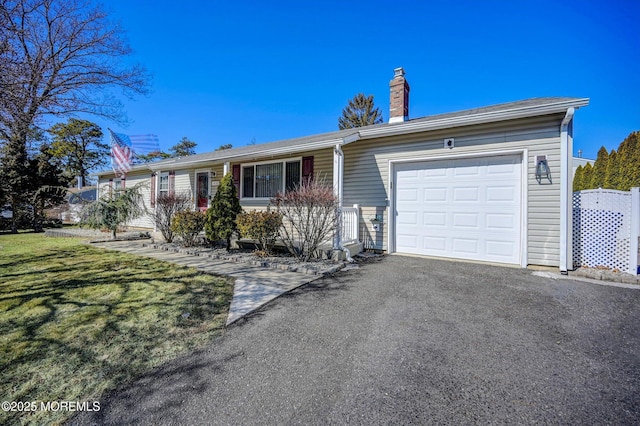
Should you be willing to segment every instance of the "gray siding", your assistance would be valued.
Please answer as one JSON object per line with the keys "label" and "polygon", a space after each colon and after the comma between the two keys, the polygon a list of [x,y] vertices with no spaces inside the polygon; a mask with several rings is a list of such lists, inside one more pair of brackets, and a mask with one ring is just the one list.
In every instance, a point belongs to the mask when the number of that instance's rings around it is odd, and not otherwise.
{"label": "gray siding", "polygon": [[[361,229],[365,247],[388,250],[389,225],[387,204],[390,198],[389,183],[389,160],[447,157],[453,155],[476,153],[480,155],[492,151],[527,149],[526,177],[527,259],[528,264],[559,266],[560,181],[560,141],[559,126],[562,116],[556,115],[489,126],[472,126],[442,131],[368,141],[360,141],[344,147],[345,157],[344,205],[359,204],[362,210]],[[552,184],[539,185],[535,178],[535,155],[547,155],[552,176]],[[382,232],[372,231],[371,221],[376,215],[384,214]],[[455,137],[455,148],[451,150],[443,148],[443,138]]]}

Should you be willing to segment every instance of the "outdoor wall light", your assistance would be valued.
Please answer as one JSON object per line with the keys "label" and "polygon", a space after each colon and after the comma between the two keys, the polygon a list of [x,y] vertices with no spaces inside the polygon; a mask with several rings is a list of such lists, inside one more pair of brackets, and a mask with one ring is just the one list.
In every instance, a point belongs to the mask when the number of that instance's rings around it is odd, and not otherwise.
{"label": "outdoor wall light", "polygon": [[547,179],[550,184],[552,181],[549,167],[546,156],[540,156],[536,158],[536,166],[535,173],[536,179],[539,184],[543,184],[543,179]]}

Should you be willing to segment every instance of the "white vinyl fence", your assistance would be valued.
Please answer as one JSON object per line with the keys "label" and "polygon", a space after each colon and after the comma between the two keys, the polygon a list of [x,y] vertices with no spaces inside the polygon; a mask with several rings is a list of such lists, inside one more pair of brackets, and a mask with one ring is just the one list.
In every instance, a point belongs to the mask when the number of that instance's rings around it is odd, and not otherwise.
{"label": "white vinyl fence", "polygon": [[638,264],[638,238],[640,234],[640,188],[633,188],[628,192],[602,189],[581,191],[573,193],[573,259],[574,267],[601,267],[633,274],[637,274]]}

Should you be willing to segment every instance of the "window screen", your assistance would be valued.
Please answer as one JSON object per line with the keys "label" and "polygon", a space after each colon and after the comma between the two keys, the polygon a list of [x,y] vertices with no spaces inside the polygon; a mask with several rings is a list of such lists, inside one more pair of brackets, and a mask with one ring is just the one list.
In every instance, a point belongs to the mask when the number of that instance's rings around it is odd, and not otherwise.
{"label": "window screen", "polygon": [[255,168],[255,197],[272,197],[282,190],[283,178],[283,163],[273,163],[271,164],[256,165]]}

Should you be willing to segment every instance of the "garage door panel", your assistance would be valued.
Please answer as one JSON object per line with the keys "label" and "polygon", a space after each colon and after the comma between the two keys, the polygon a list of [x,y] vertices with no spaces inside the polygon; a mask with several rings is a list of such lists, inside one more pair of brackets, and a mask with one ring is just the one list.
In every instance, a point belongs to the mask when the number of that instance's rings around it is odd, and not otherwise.
{"label": "garage door panel", "polygon": [[468,165],[466,166],[458,167],[454,167],[453,169],[453,173],[454,177],[478,176],[480,175],[480,169],[481,168],[476,165],[470,166],[472,165]]}
{"label": "garage door panel", "polygon": [[445,202],[447,199],[447,188],[426,188],[423,192],[423,202]]}
{"label": "garage door panel", "polygon": [[499,257],[502,257],[506,259],[511,259],[513,252],[517,249],[512,241],[486,241],[486,251],[488,255]]}
{"label": "garage door panel", "polygon": [[398,245],[404,247],[406,247],[409,251],[407,252],[412,252],[411,249],[415,250],[419,248],[417,244],[418,239],[416,235],[398,234],[397,233],[396,239],[397,237]]}
{"label": "garage door panel", "polygon": [[425,177],[434,178],[434,179],[438,178],[442,178],[446,177],[448,173],[446,168],[435,168],[430,169],[428,168],[423,170],[423,174]]}
{"label": "garage door panel", "polygon": [[506,161],[501,163],[500,162],[496,162],[489,168],[486,171],[487,176],[495,176],[504,175],[511,176],[519,172],[519,168],[520,164],[518,159],[517,162]]}
{"label": "garage door panel", "polygon": [[397,221],[399,225],[407,225],[414,226],[418,225],[418,212],[416,211],[410,212],[412,211],[408,211],[403,214],[404,215],[399,216]]}
{"label": "garage door panel", "polygon": [[478,229],[480,221],[480,215],[477,213],[453,213],[453,226],[456,227],[469,228]]}
{"label": "garage door panel", "polygon": [[[401,252],[507,263],[520,263],[521,209],[521,155],[443,160],[402,164],[395,168],[396,196],[396,251]],[[413,189],[423,196],[416,200],[400,194]]]}
{"label": "garage door panel", "polygon": [[441,253],[441,254],[446,253],[446,247],[447,241],[446,237],[441,237],[431,236],[427,237],[425,236],[422,240],[422,249],[431,251]]}
{"label": "garage door panel", "polygon": [[447,214],[446,212],[423,212],[423,218],[422,225],[428,227],[432,226],[433,227],[441,227],[446,226],[446,222]]}
{"label": "garage door panel", "polygon": [[418,190],[416,189],[402,189],[398,191],[398,199],[400,202],[407,201],[414,201],[414,202],[418,200]]}
{"label": "garage door panel", "polygon": [[453,188],[453,202],[477,202],[480,198],[480,194],[479,187],[469,187]]}
{"label": "garage door panel", "polygon": [[486,215],[486,228],[492,230],[499,230],[504,229],[509,230],[516,226],[519,219],[515,217],[515,214],[497,214],[493,213]]}
{"label": "garage door panel", "polygon": [[479,245],[479,241],[477,239],[461,238],[452,238],[452,251],[454,255],[456,254],[460,255],[464,257],[468,255],[472,255],[472,257],[476,257],[479,253],[478,249]]}
{"label": "garage door panel", "polygon": [[512,186],[486,186],[486,198],[487,202],[497,202],[504,201],[510,203],[517,201],[516,199],[519,195],[519,188]]}

